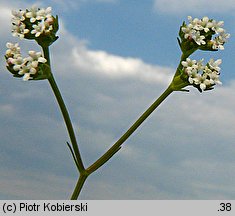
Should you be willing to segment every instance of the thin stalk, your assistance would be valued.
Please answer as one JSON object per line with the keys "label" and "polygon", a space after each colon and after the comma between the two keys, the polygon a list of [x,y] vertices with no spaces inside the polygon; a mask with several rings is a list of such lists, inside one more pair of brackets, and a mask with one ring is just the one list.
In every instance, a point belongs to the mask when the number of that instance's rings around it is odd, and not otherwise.
{"label": "thin stalk", "polygon": [[116,153],[120,150],[121,146],[134,132],[147,118],[171,93],[175,90],[172,88],[172,84],[169,85],[169,86],[162,94],[134,123],[121,137],[113,146],[96,161],[82,173],[80,173],[80,176],[78,180],[75,188],[71,197],[71,199],[77,199],[86,180],[88,176],[94,172],[104,164]]}
{"label": "thin stalk", "polygon": [[[56,98],[62,114],[66,125],[67,129],[71,142],[78,166],[78,169],[80,173],[84,171],[85,170],[81,157],[76,139],[74,131],[70,118],[69,114],[63,99],[59,89],[53,76],[52,72],[51,72],[49,77],[48,80]],[[48,65],[50,66],[50,62],[49,49],[48,47],[43,47],[44,56],[47,60]]]}
{"label": "thin stalk", "polygon": [[86,173],[80,173],[80,175],[76,185],[73,193],[71,197],[71,200],[77,200],[78,197],[85,182],[88,176]]}
{"label": "thin stalk", "polygon": [[[80,175],[71,197],[72,201],[73,200],[77,199],[86,180],[89,175],[94,172],[109,160],[112,156],[118,152],[123,144],[137,129],[149,116],[173,91],[181,89],[181,87],[173,85],[177,83],[173,82],[177,79],[174,77],[173,81],[169,86],[155,102],[142,114],[126,132],[122,135],[118,141],[111,146],[102,156],[86,169],[84,167],[79,150],[75,135],[69,114],[66,107],[61,94],[53,76],[53,75],[50,71],[50,76],[47,78],[54,93],[60,108],[69,134],[72,146],[74,153],[72,152],[73,157],[78,168]],[[50,60],[49,51],[48,47],[43,47],[44,56],[47,60],[50,67]],[[181,86],[185,88],[185,83]],[[186,56],[182,56],[182,60]],[[179,67],[177,70],[178,71]]]}
{"label": "thin stalk", "polygon": [[155,102],[139,117],[136,121],[121,137],[113,146],[96,161],[90,166],[86,169],[89,174],[93,173],[95,171],[111,158],[121,147],[121,146],[134,132],[147,118],[168,96],[174,91],[170,85]]}

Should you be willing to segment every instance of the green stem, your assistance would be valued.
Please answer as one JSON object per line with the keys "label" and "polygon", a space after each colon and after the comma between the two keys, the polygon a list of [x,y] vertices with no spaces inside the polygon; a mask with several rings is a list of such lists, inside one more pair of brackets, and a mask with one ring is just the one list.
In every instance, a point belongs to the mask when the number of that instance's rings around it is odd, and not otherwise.
{"label": "green stem", "polygon": [[86,180],[88,176],[94,172],[109,160],[121,147],[121,146],[134,132],[147,118],[170,94],[174,91],[172,84],[172,82],[170,85],[156,101],[149,107],[125,133],[121,137],[109,150],[105,153],[95,162],[83,172],[80,175],[73,193],[71,197],[71,199],[77,199]]}
{"label": "green stem", "polygon": [[[62,114],[67,128],[68,133],[70,137],[71,142],[77,162],[79,171],[80,173],[84,171],[85,170],[81,157],[76,139],[72,124],[70,118],[70,117],[63,99],[59,89],[53,76],[52,72],[50,72],[50,77],[49,75],[48,80],[56,98]],[[41,47],[43,48],[44,56],[47,60],[47,63],[50,67],[50,62],[49,49],[48,47]]]}
{"label": "green stem", "polygon": [[84,173],[80,173],[80,175],[76,185],[73,193],[71,197],[71,200],[77,200],[78,197],[85,182],[88,176],[88,175],[85,171]]}
{"label": "green stem", "polygon": [[[169,86],[162,94],[134,123],[121,137],[116,143],[114,143],[112,147],[105,152],[102,156],[86,169],[84,167],[81,157],[76,139],[70,118],[66,107],[61,94],[57,85],[55,81],[52,73],[50,71],[50,77],[49,75],[48,80],[51,86],[56,98],[59,105],[69,134],[73,149],[74,154],[72,154],[74,158],[80,174],[79,178],[72,194],[71,199],[73,200],[77,199],[86,180],[89,175],[94,172],[104,164],[120,149],[122,144],[126,141],[149,116],[173,91],[178,90],[185,86],[185,83],[181,83],[176,80],[176,75],[173,80]],[[48,47],[43,47],[44,56],[47,60],[50,67],[50,60],[49,51]],[[182,56],[182,60],[186,56]]]}
{"label": "green stem", "polygon": [[89,167],[87,168],[87,172],[90,174],[97,170],[100,167],[112,157],[121,147],[121,146],[134,132],[147,118],[166,98],[168,96],[174,91],[172,88],[171,84],[156,101],[140,116],[137,120],[121,137],[109,150],[105,153],[95,162]]}

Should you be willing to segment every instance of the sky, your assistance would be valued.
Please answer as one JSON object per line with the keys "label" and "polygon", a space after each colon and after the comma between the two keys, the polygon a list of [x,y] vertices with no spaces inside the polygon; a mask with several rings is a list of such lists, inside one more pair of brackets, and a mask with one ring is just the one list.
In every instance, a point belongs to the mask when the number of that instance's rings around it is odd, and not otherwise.
{"label": "sky", "polygon": [[78,173],[66,144],[69,139],[64,123],[47,80],[26,82],[12,77],[5,67],[4,55],[6,42],[19,42],[22,50],[41,50],[33,41],[19,40],[11,36],[11,9],[29,8],[34,4],[43,7],[52,6],[53,14],[59,16],[60,27],[59,38],[51,47],[51,60],[53,72],[71,116],[79,144],[80,149],[86,168],[104,153],[168,86],[179,62],[181,54],[177,42],[179,28],[183,21],[187,21],[187,15],[200,18],[206,16],[225,23],[224,27],[231,36],[223,51],[213,52],[198,51],[191,58],[200,59],[221,58],[223,62],[221,66],[221,76],[222,86],[218,86],[212,91],[200,93],[194,88],[189,87],[190,92],[173,92],[128,140],[117,154],[101,168],[89,177],[82,191],[80,199],[100,199],[104,200],[129,199],[179,200],[186,199],[235,199],[235,115],[234,111],[235,103],[235,54],[234,50],[235,44],[235,5],[234,0],[221,1],[215,0],[185,1],[183,8],[180,0],[148,0],[144,1],[122,0],[50,0],[32,1],[0,0],[0,50],[1,54],[0,67],[0,134],[0,199],[69,199],[78,177]]}

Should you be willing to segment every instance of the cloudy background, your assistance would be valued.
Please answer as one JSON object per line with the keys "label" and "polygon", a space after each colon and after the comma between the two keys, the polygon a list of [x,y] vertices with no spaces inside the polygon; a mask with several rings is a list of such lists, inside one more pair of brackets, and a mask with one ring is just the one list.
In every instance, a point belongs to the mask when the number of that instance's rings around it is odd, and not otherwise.
{"label": "cloudy background", "polygon": [[[89,177],[81,194],[81,199],[235,199],[235,68],[235,40],[233,36],[235,31],[235,5],[234,0],[221,1],[215,0],[186,1],[182,9],[180,0],[150,0],[146,1],[102,0],[65,0],[32,1],[0,0],[0,50],[1,54],[0,75],[0,199],[69,199],[78,175],[66,143],[69,139],[59,110],[47,81],[27,82],[13,78],[6,70],[3,56],[5,52],[5,42],[10,41],[15,42],[19,39],[11,37],[10,28],[11,9],[30,7],[34,3],[43,7],[52,6],[54,14],[58,14],[60,21],[59,39],[51,48],[53,70],[72,118],[80,146],[82,157],[86,166],[90,165],[115,142],[136,119],[167,87],[178,64],[180,53],[176,39],[180,24],[190,15],[199,17],[208,16],[217,20],[225,20],[225,29],[232,35],[225,50],[213,53],[198,52],[192,57],[199,59],[203,57],[207,60],[212,57],[223,59],[221,80],[224,84],[214,90],[201,94],[195,89],[190,88],[190,93],[173,93],[150,117],[124,145],[122,149],[105,165]],[[32,41],[20,41],[21,48],[26,51],[30,49],[40,50]]]}

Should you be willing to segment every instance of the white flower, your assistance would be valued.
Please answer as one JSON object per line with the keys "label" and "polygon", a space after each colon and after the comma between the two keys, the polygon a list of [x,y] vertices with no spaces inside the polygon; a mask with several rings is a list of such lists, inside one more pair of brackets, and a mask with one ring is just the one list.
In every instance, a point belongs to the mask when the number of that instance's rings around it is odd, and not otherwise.
{"label": "white flower", "polygon": [[196,86],[202,91],[209,89],[214,85],[217,84],[222,84],[219,78],[220,72],[219,74],[220,68],[219,66],[222,62],[221,58],[215,61],[214,59],[210,59],[206,66],[203,65],[203,59],[199,61],[189,59],[188,57],[186,60],[181,62],[183,69],[188,76],[188,82],[192,85]]}
{"label": "white flower", "polygon": [[39,25],[33,25],[33,29],[34,28],[31,32],[31,34],[35,34],[35,37],[38,37],[44,32],[45,28],[44,22],[40,22],[40,23],[37,24]]}
{"label": "white flower", "polygon": [[184,34],[184,37],[185,39],[192,38],[192,32],[193,30],[187,26],[188,27],[182,27],[181,29]]}
{"label": "white flower", "polygon": [[212,44],[212,49],[218,50],[216,49],[224,50],[224,48],[223,43],[221,43],[219,38],[217,36],[213,42],[212,40],[213,46]]}
{"label": "white flower", "polygon": [[223,46],[226,41],[227,43],[227,40],[230,36],[231,35],[227,33],[226,34],[224,30],[223,32],[221,32],[219,36],[215,37],[215,39],[214,39],[212,48],[215,49],[217,49],[224,50],[224,46]]}
{"label": "white flower", "polygon": [[208,17],[203,17],[201,23],[201,27],[202,25],[203,29],[206,33],[210,31],[210,28],[212,28],[212,22],[210,22]]}
{"label": "white flower", "polygon": [[36,22],[37,18],[37,13],[39,9],[34,5],[33,7],[32,5],[32,8],[26,12],[26,17],[29,18],[31,23],[32,23]]}
{"label": "white flower", "polygon": [[220,67],[218,66],[222,63],[222,59],[217,59],[219,60],[214,61],[214,59],[210,59],[210,62],[209,60],[208,64],[211,70],[214,70],[218,72],[220,71]]}
{"label": "white flower", "polygon": [[35,37],[39,37],[41,34],[45,33],[45,34],[49,33],[53,30],[53,26],[51,24],[50,26],[51,20],[52,19],[50,19],[43,21],[43,20],[39,23],[37,25],[33,25],[33,29],[34,28],[31,32],[31,34],[35,34]]}
{"label": "white flower", "polygon": [[215,83],[212,84],[222,84],[222,83],[219,79],[219,74],[215,72],[212,72],[210,75],[211,80]]}
{"label": "white flower", "polygon": [[192,18],[189,19],[190,23],[189,26],[194,29],[198,31],[200,31],[204,29],[202,25],[202,21],[197,18],[196,18],[192,20]]}
{"label": "white flower", "polygon": [[30,69],[29,65],[25,64],[27,63],[25,61],[24,64],[22,64],[20,69],[18,73],[19,75],[23,75],[29,73],[29,69]]}
{"label": "white flower", "polygon": [[40,9],[36,12],[35,19],[39,21],[38,23],[33,25],[33,31],[32,29],[31,34],[35,34],[35,37],[39,37],[41,34],[46,33],[46,34],[53,30],[53,26],[52,25],[54,21],[54,20],[51,14],[51,7],[49,7],[45,9],[44,8]]}
{"label": "white flower", "polygon": [[34,75],[36,75],[38,71],[39,65],[41,62],[42,64],[47,62],[47,60],[43,57],[41,52],[31,51],[28,52],[29,56],[23,59],[20,53],[20,48],[18,44],[7,43],[6,45],[8,49],[5,56],[6,57],[6,61],[10,70],[13,74],[17,74],[21,76],[23,76],[23,80],[26,80],[33,79]]}
{"label": "white flower", "polygon": [[18,11],[12,10],[12,15],[14,16],[13,19],[13,20],[17,20],[24,21],[25,19],[25,11],[21,10]]}
{"label": "white flower", "polygon": [[47,18],[49,18],[53,15],[51,15],[52,8],[51,7],[45,8],[47,9],[42,8],[38,8],[35,6],[34,5],[31,9],[26,12],[26,17],[29,18],[31,23],[35,23],[36,21],[40,21],[44,20],[43,21]]}
{"label": "white flower", "polygon": [[49,18],[45,20],[44,23],[44,31],[46,34],[53,30],[53,26],[50,24],[53,23],[54,20],[51,18]]}
{"label": "white flower", "polygon": [[29,51],[29,57],[26,59],[31,62],[36,61],[40,62],[41,63],[45,63],[47,61],[43,56],[42,58],[42,53],[40,52],[33,51]]}
{"label": "white flower", "polygon": [[189,58],[187,58],[186,61],[182,61],[181,63],[185,69],[185,71],[188,75],[192,75],[193,77],[193,73],[194,74],[203,67],[202,62],[204,60],[202,60],[198,62],[196,60],[192,60]]}
{"label": "white flower", "polygon": [[52,17],[51,13],[52,9],[53,8],[49,7],[45,9],[43,8],[38,10],[37,15],[37,20],[46,20],[44,19],[48,18]]}
{"label": "white flower", "polygon": [[211,39],[212,45],[212,49],[224,49],[224,43],[226,42],[230,35],[226,33],[224,29],[222,28],[224,23],[225,22],[221,21],[218,22],[214,20],[211,20],[207,17],[203,17],[202,19],[194,18],[194,19],[190,16],[188,16],[189,25],[184,24],[181,28],[181,30],[183,34],[183,38],[187,40],[194,40],[197,45],[199,46],[204,45],[208,42],[209,42],[208,37],[208,35],[215,35],[215,39]]}
{"label": "white flower", "polygon": [[197,71],[192,72],[194,73],[188,74],[189,75],[188,80],[190,84],[196,83],[195,84],[199,83],[200,76],[197,72]]}
{"label": "white flower", "polygon": [[224,23],[223,21],[216,22],[214,19],[212,22],[212,30],[216,32],[218,34],[219,33],[221,33],[225,30],[221,27],[225,24]]}
{"label": "white flower", "polygon": [[[45,8],[47,9],[41,8],[41,9],[35,6],[34,6],[28,10],[24,11],[21,10],[17,11],[12,11],[13,18],[12,19],[12,32],[13,36],[16,36],[22,39],[25,37],[25,34],[29,33],[29,32],[37,37],[44,33],[48,34],[49,33],[53,30],[53,26],[54,20],[53,16],[51,14],[52,8],[50,7]],[[30,22],[28,20],[29,18]],[[27,24],[27,29],[26,27]]]}
{"label": "white flower", "polygon": [[23,39],[25,34],[27,34],[29,31],[29,29],[26,29],[26,27],[24,23],[19,20],[14,20],[12,24],[12,35],[21,38],[19,39]]}
{"label": "white flower", "polygon": [[20,54],[20,48],[18,43],[12,44],[14,43],[9,43],[9,41],[6,45],[6,46],[8,49],[6,51],[6,56],[8,57],[12,57]]}
{"label": "white flower", "polygon": [[196,31],[192,36],[192,37],[197,44],[199,45],[203,44],[203,45],[207,43],[204,41],[205,37],[204,35],[201,35],[199,31]]}
{"label": "white flower", "polygon": [[19,57],[13,59],[12,62],[12,64],[14,64],[13,68],[15,71],[19,71],[21,68],[21,66],[24,62],[23,58],[21,56],[17,56]]}
{"label": "white flower", "polygon": [[219,36],[219,37],[221,41],[221,44],[223,41],[223,43],[227,42],[227,40],[230,36],[230,34],[226,33],[225,30],[221,32]]}
{"label": "white flower", "polygon": [[26,25],[24,24],[25,18],[25,11],[22,10],[16,11],[13,10],[12,13],[13,16],[12,21],[12,35],[21,38],[19,39],[23,39],[25,34],[26,34],[30,31],[27,29],[26,30]]}
{"label": "white flower", "polygon": [[196,66],[197,61],[196,60],[192,60],[189,58],[187,58],[186,61],[182,61],[181,64],[185,67],[192,67]]}

